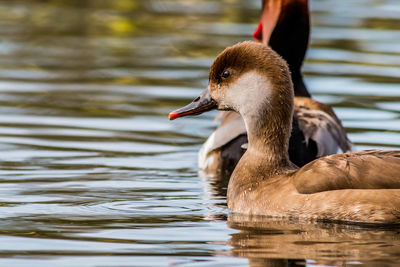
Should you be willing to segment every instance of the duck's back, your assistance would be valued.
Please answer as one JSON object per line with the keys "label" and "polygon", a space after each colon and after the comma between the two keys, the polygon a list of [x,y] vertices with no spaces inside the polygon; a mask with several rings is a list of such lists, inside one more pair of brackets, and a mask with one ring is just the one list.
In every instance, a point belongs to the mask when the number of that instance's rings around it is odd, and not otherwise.
{"label": "duck's back", "polygon": [[300,194],[301,193],[308,194],[326,191],[346,189],[400,189],[400,151],[370,150],[357,152],[333,155],[321,158],[310,163],[299,169],[293,176],[293,182]]}

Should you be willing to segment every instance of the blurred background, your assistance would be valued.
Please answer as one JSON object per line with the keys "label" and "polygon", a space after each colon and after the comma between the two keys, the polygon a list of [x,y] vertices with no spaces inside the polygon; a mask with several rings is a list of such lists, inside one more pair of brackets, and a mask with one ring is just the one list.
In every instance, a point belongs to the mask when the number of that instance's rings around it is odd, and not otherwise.
{"label": "blurred background", "polygon": [[[209,67],[214,57],[227,46],[249,39],[259,20],[261,0],[0,0],[0,265],[17,266],[154,266],[187,265],[194,266],[239,265],[266,266],[273,264],[322,264],[395,263],[399,261],[399,236],[396,230],[365,229],[327,225],[275,223],[260,226],[264,231],[250,231],[247,225],[227,225],[224,189],[197,174],[197,151],[215,126],[214,113],[169,122],[167,116],[170,111],[191,101],[207,84]],[[400,2],[396,0],[311,0],[312,20],[311,44],[303,70],[309,90],[317,100],[332,105],[341,119],[357,149],[384,148],[400,149]]]}

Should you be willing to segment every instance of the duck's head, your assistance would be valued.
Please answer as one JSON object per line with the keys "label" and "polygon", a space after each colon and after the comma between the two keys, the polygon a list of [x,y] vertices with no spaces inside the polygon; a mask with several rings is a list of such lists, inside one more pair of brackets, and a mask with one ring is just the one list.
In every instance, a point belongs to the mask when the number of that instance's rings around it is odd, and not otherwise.
{"label": "duck's head", "polygon": [[282,110],[290,114],[285,115],[285,119],[290,120],[293,102],[293,90],[289,71],[286,62],[276,53],[268,47],[262,44],[254,42],[242,42],[226,49],[216,58],[211,67],[209,77],[209,84],[207,89],[189,105],[174,111],[169,114],[170,120],[189,115],[196,115],[212,109],[227,110],[233,110],[239,113],[244,117],[265,116],[265,113],[273,113],[282,119]]}

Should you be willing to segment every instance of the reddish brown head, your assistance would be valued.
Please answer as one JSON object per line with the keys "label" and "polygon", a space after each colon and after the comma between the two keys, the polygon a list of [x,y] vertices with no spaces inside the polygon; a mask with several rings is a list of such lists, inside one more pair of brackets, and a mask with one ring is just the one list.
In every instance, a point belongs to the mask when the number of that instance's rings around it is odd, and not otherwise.
{"label": "reddish brown head", "polygon": [[240,113],[245,117],[247,112],[256,112],[261,113],[261,110],[266,109],[270,110],[275,103],[278,106],[286,102],[292,102],[291,96],[294,92],[287,92],[293,90],[287,65],[277,53],[265,45],[253,42],[243,42],[227,48],[216,58],[210,69],[209,84],[209,89],[211,97],[218,103],[218,109],[226,110],[234,110]]}
{"label": "reddish brown head", "polygon": [[[267,46],[253,42],[243,42],[227,48],[216,58],[210,69],[209,86],[195,101],[182,108],[170,113],[170,119],[193,114],[199,114],[208,110],[216,108],[220,110],[234,110],[241,114],[246,124],[250,144],[256,145],[260,142],[260,147],[271,141],[277,146],[286,148],[289,138],[293,109],[293,89],[287,64],[277,53]],[[276,137],[265,137],[266,133],[271,134]]]}

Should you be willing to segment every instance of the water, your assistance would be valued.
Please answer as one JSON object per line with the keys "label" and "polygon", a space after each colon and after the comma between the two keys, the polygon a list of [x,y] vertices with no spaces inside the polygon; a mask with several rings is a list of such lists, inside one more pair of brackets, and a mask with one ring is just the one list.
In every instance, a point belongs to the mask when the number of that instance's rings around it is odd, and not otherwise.
{"label": "water", "polygon": [[[197,151],[215,125],[213,118],[215,113],[169,122],[167,118],[168,112],[191,101],[207,84],[208,69],[214,57],[226,46],[249,38],[258,20],[260,1],[153,0],[75,1],[60,0],[0,1],[0,221],[0,265],[5,266],[232,266],[328,265],[361,264],[389,265],[400,262],[400,230],[347,225],[289,221],[255,221],[249,218],[228,217],[223,186],[199,176],[197,169]],[[307,84],[316,99],[332,105],[344,124],[357,149],[378,148],[400,148],[400,4],[397,0],[375,1],[315,1],[311,2],[313,22],[312,43],[304,68]]]}

